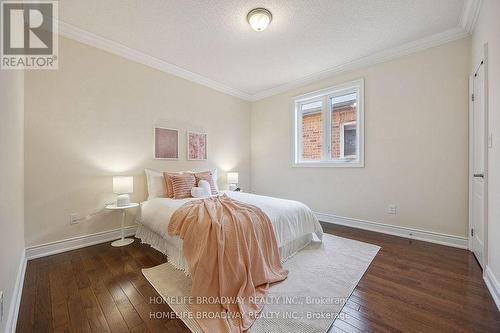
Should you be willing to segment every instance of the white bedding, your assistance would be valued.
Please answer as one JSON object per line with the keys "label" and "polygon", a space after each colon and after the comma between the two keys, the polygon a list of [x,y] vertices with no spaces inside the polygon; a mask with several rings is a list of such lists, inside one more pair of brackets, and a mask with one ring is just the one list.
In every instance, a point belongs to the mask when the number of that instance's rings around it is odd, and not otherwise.
{"label": "white bedding", "polygon": [[[225,194],[236,200],[253,205],[259,208],[270,218],[276,237],[282,262],[308,244],[313,239],[312,234],[316,235],[318,240],[322,239],[323,230],[313,212],[305,205],[296,201],[281,199],[241,192],[224,191],[220,194]],[[171,217],[176,210],[188,201],[199,199],[195,198],[180,199],[160,198],[155,198],[141,203],[141,213],[138,219],[139,226],[136,236],[146,243],[151,245],[168,256],[169,260],[174,266],[187,272],[187,264],[182,254],[182,241],[178,236],[173,237],[168,235],[167,228]]]}

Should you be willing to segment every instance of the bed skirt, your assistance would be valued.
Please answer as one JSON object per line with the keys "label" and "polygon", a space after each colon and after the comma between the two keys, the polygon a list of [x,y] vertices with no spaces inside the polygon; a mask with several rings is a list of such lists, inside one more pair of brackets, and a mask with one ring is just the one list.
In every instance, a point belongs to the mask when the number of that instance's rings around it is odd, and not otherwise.
{"label": "bed skirt", "polygon": [[[141,240],[141,242],[149,245],[160,252],[166,255],[169,263],[173,265],[177,269],[184,271],[185,275],[189,275],[188,264],[183,254],[182,245],[182,241],[178,238],[174,238],[174,241],[168,241],[164,238],[151,230],[147,227],[139,223],[135,236]],[[313,234],[307,234],[302,236],[279,247],[279,251],[281,262],[283,263],[309,244],[310,244],[313,239]]]}

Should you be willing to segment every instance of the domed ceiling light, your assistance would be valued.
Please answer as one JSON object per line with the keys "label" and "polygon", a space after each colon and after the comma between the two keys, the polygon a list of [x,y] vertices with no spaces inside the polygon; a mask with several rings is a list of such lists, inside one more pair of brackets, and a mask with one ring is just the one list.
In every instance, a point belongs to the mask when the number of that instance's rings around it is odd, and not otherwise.
{"label": "domed ceiling light", "polygon": [[264,8],[255,8],[249,12],[247,16],[247,20],[252,28],[254,30],[258,32],[262,31],[266,29],[270,23],[272,19],[272,15],[270,11]]}

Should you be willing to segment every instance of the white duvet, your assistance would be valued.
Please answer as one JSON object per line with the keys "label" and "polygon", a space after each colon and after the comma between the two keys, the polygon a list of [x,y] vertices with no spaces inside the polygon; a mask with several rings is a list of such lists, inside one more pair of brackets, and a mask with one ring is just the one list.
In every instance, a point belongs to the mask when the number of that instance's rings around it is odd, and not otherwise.
{"label": "white duvet", "polygon": [[[241,192],[227,191],[222,191],[221,194],[225,194],[236,200],[253,205],[259,208],[270,218],[276,237],[278,246],[283,260],[292,255],[310,242],[313,234],[321,241],[323,232],[322,228],[313,212],[305,204],[295,201]],[[137,236],[147,243],[166,253],[177,267],[186,270],[186,265],[182,258],[182,241],[179,237],[167,235],[168,224],[174,212],[185,203],[192,200],[199,200],[195,198],[179,199],[163,198],[154,198],[141,203],[141,214],[138,222],[149,230],[140,227]],[[149,235],[151,230],[166,242],[166,246],[160,246],[157,239],[153,241]]]}

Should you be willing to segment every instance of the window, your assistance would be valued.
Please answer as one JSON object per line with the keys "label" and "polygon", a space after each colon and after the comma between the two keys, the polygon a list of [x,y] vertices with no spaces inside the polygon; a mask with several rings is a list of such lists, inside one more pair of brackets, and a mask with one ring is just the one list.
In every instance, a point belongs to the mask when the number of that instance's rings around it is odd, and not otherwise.
{"label": "window", "polygon": [[357,159],[356,148],[356,121],[352,122],[342,123],[340,129],[340,158],[349,159]]}
{"label": "window", "polygon": [[301,116],[302,146],[303,147],[301,157],[303,160],[318,161],[322,159],[323,141],[323,123],[322,100],[313,100],[300,104]]}
{"label": "window", "polygon": [[363,80],[356,81],[300,96],[295,99],[294,166],[363,167],[364,160],[363,151],[363,94],[364,84]]}

